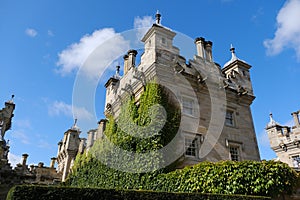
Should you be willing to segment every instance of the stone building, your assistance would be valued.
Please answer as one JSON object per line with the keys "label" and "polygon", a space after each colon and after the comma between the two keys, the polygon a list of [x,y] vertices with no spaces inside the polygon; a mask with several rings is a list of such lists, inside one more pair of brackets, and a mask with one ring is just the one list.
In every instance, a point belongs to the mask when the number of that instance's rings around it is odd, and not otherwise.
{"label": "stone building", "polygon": [[69,172],[70,172],[72,166],[77,154],[81,154],[84,152],[86,145],[86,139],[84,138],[80,138],[79,136],[81,132],[79,128],[75,125],[77,120],[75,120],[75,122],[73,126],[64,133],[64,137],[63,138],[58,144],[57,162],[58,166],[57,168],[57,172],[62,174],[62,178],[61,176],[62,181],[65,181]]}
{"label": "stone building", "polygon": [[[255,98],[250,77],[250,65],[236,56],[235,49],[231,47],[231,59],[222,67],[213,61],[212,42],[201,37],[195,39],[195,46],[197,53],[193,59],[187,61],[180,53],[179,49],[172,44],[176,33],[160,24],[160,13],[156,13],[156,22],[146,33],[142,39],[144,46],[144,52],[141,56],[140,63],[136,66],[137,50],[129,50],[125,56],[123,70],[118,66],[115,74],[105,83],[106,97],[104,115],[113,115],[117,120],[122,100],[129,95],[134,95],[137,104],[146,83],[154,81],[159,84],[166,86],[174,93],[181,107],[182,117],[181,115],[180,138],[181,142],[177,148],[180,154],[178,169],[188,165],[192,165],[205,160],[209,161],[232,160],[236,161],[249,160],[260,160],[256,136],[250,106]],[[64,181],[72,166],[76,155],[90,149],[97,139],[103,138],[107,119],[101,119],[98,123],[98,128],[88,131],[86,143],[79,136],[80,132],[78,128],[72,128],[65,132],[64,139],[60,142],[57,159],[58,165],[58,171],[62,173],[62,180]],[[223,91],[223,94],[219,95],[219,90]]]}
{"label": "stone building", "polygon": [[55,184],[61,181],[61,174],[57,173],[55,166],[54,168],[56,158],[51,158],[50,167],[46,167],[42,162],[36,166],[32,165],[28,166],[27,163],[28,154],[23,154],[21,163],[19,163],[14,169],[10,164],[8,158],[9,147],[9,142],[5,140],[5,133],[11,128],[12,124],[13,112],[15,108],[15,105],[13,101],[13,95],[10,101],[5,102],[5,107],[0,110],[0,126],[1,130],[0,141],[0,199],[5,199],[6,195],[10,188],[15,185],[22,184],[43,184],[47,185],[51,184]]}
{"label": "stone building", "polygon": [[[197,53],[194,58],[187,61],[184,57],[180,55],[180,50],[172,44],[176,33],[160,24],[160,14],[156,14],[156,22],[146,33],[142,39],[144,46],[144,51],[141,56],[140,63],[136,66],[137,50],[129,50],[124,57],[123,76],[120,75],[120,68],[118,65],[116,73],[105,84],[106,92],[105,115],[112,114],[117,120],[120,110],[121,101],[129,94],[134,96],[137,102],[144,89],[145,83],[153,81],[167,87],[172,91],[180,105],[182,114],[181,118],[180,135],[182,143],[177,149],[183,153],[180,159],[180,168],[188,165],[192,165],[205,160],[211,161],[228,160],[240,161],[245,160],[260,160],[259,152],[253,122],[250,106],[255,98],[252,87],[250,76],[250,65],[236,56],[234,47],[230,49],[232,58],[222,67],[213,61],[212,42],[201,38],[195,38],[195,46]],[[98,130],[88,133],[87,146],[91,147],[95,139],[103,136],[106,120],[102,119],[100,121]],[[219,90],[223,92],[223,96],[219,94]]]}
{"label": "stone building", "polygon": [[294,126],[290,127],[291,126],[285,126],[281,125],[274,120],[272,114],[270,114],[270,122],[267,124],[266,129],[269,139],[271,148],[273,149],[277,156],[279,160],[286,163],[291,167],[299,168],[300,156],[300,130],[299,115],[300,111],[290,113],[293,117],[294,121]]}

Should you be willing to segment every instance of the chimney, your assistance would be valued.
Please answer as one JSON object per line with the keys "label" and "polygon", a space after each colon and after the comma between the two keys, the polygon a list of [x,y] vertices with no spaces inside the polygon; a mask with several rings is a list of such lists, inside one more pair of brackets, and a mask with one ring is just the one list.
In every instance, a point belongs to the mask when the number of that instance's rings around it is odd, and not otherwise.
{"label": "chimney", "polygon": [[127,54],[123,56],[124,62],[124,75],[127,74],[128,70],[128,55]]}
{"label": "chimney", "polygon": [[131,68],[135,67],[135,64],[137,52],[136,50],[129,50],[128,53],[128,64],[127,62],[128,66],[128,72]]}
{"label": "chimney", "polygon": [[291,113],[294,119],[294,122],[296,127],[300,127],[299,118],[298,116],[299,112],[298,110],[297,112],[295,112]]}
{"label": "chimney", "polygon": [[205,56],[207,61],[213,62],[212,61],[212,42],[211,41],[207,41],[206,43],[205,41],[205,52],[206,56]]}
{"label": "chimney", "polygon": [[53,157],[51,159],[50,168],[54,168],[55,163],[56,159],[57,158]]}
{"label": "chimney", "polygon": [[199,37],[197,38],[196,38],[194,43],[196,44],[197,54],[198,56],[204,59],[205,57],[204,51],[205,39],[203,37]]}
{"label": "chimney", "polygon": [[102,119],[97,123],[99,124],[98,127],[96,134],[95,140],[96,139],[101,138],[101,140],[104,136],[104,132],[106,128],[106,124],[107,120],[106,119]]}
{"label": "chimney", "polygon": [[85,148],[89,149],[93,146],[94,140],[94,138],[95,130],[89,130],[87,133],[88,136],[87,141],[87,147]]}
{"label": "chimney", "polygon": [[22,154],[22,166],[25,167],[26,165],[27,160],[28,156],[28,154]]}
{"label": "chimney", "polygon": [[33,163],[31,166],[30,164],[30,171],[33,172],[34,168],[34,167]]}
{"label": "chimney", "polygon": [[42,168],[44,164],[43,162],[39,162],[38,165],[39,168]]}

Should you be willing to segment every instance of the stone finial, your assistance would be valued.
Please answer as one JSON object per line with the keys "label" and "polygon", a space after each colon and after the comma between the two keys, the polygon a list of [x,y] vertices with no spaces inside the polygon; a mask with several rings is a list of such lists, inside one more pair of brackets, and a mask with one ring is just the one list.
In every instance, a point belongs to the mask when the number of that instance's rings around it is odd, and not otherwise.
{"label": "stone finial", "polygon": [[158,24],[159,26],[161,19],[161,15],[157,9],[157,11],[155,16],[156,18],[156,24]]}
{"label": "stone finial", "polygon": [[74,121],[74,123],[72,127],[70,128],[73,130],[75,130],[79,132],[79,127],[77,125],[77,118],[75,118]]}
{"label": "stone finial", "polygon": [[13,104],[15,102],[13,102],[15,95],[13,93],[11,96],[11,99],[7,102]]}
{"label": "stone finial", "polygon": [[273,118],[273,114],[271,113],[269,114],[270,120],[268,124],[267,123],[267,128],[271,128],[271,127],[279,125]]}

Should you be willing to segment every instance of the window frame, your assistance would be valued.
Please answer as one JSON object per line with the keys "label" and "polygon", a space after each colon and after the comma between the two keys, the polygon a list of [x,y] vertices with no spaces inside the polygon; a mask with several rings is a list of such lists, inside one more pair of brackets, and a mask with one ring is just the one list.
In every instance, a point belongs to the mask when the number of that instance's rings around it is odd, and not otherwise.
{"label": "window frame", "polygon": [[[193,99],[191,98],[187,98],[189,97],[182,96],[181,100],[182,100],[181,104],[182,108],[182,113],[188,116],[194,116],[195,114],[195,103]],[[188,103],[187,102],[192,104],[190,105],[185,104]],[[189,110],[192,112],[187,112],[187,110]]]}
{"label": "window frame", "polygon": [[[235,111],[231,110],[226,110],[225,117],[225,125],[231,127],[236,127],[235,116]],[[228,117],[228,114],[230,114],[230,117]]]}
{"label": "window frame", "polygon": [[[197,148],[198,150],[197,145],[198,147],[197,143],[197,139],[195,136],[194,138],[190,137],[185,137],[184,140],[184,154],[186,157],[190,157],[197,158]],[[189,141],[188,143],[187,145],[187,141]]]}
{"label": "window frame", "polygon": [[[201,144],[201,134],[195,133],[184,132],[184,156],[188,158],[200,159],[199,158],[199,152]],[[188,150],[191,150],[188,152],[193,152],[195,153],[187,154]],[[191,147],[192,143],[194,145]],[[189,143],[186,142],[189,140]]]}
{"label": "window frame", "polygon": [[[229,145],[229,150],[230,160],[233,161],[241,161],[241,157],[240,146],[236,145]],[[235,150],[235,154],[234,155],[232,151],[230,150],[234,149]],[[236,157],[236,159],[233,158]]]}

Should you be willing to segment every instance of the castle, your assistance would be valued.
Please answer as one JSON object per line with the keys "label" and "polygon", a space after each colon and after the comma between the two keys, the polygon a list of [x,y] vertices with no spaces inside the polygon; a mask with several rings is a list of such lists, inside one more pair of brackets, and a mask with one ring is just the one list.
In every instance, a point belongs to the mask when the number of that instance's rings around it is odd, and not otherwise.
{"label": "castle", "polygon": [[18,163],[16,167],[13,169],[8,160],[8,155],[10,147],[9,142],[5,140],[5,135],[7,131],[11,128],[12,124],[13,113],[15,109],[15,104],[13,101],[14,94],[11,100],[5,102],[5,107],[0,110],[0,128],[1,132],[0,139],[0,199],[5,199],[7,193],[12,186],[19,184],[44,184],[46,185],[58,183],[61,181],[61,173],[57,173],[55,166],[54,168],[56,158],[51,158],[50,168],[43,165],[45,164],[41,162],[36,166],[32,165],[28,166],[27,163],[28,154],[23,154],[21,163]]}
{"label": "castle", "polygon": [[277,156],[280,161],[287,163],[290,167],[299,168],[300,156],[300,147],[299,149],[300,141],[300,130],[299,115],[300,111],[290,113],[293,117],[294,122],[294,126],[290,127],[281,125],[274,120],[272,114],[270,114],[270,120],[266,127],[266,129],[269,139],[271,148],[273,149]]}
{"label": "castle", "polygon": [[[231,160],[235,161],[250,160],[260,160],[259,153],[250,106],[255,98],[252,87],[250,76],[250,65],[236,56],[235,49],[231,47],[231,59],[222,67],[213,61],[212,42],[201,37],[195,39],[195,46],[197,53],[193,59],[187,61],[180,53],[179,49],[172,44],[176,33],[160,24],[160,14],[156,13],[156,22],[146,33],[142,39],[144,46],[144,52],[141,56],[141,62],[136,66],[137,50],[129,50],[124,57],[123,75],[120,74],[120,66],[117,66],[116,74],[109,78],[105,85],[106,91],[105,116],[111,115],[117,119],[120,112],[121,101],[128,95],[133,95],[137,104],[139,103],[139,97],[143,93],[145,84],[154,81],[172,91],[181,107],[181,123],[179,136],[182,142],[178,149],[182,154],[178,168],[204,161],[210,161]],[[79,138],[80,130],[74,127],[65,132],[63,140],[59,144],[58,157],[57,155],[58,168],[63,174],[62,180],[64,181],[77,154],[90,149],[97,139],[105,137],[103,133],[105,129],[107,119],[101,119],[97,128],[88,132],[87,142]]]}

